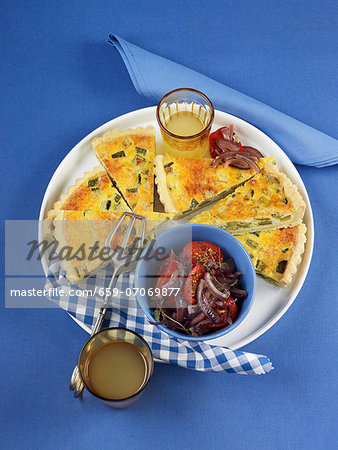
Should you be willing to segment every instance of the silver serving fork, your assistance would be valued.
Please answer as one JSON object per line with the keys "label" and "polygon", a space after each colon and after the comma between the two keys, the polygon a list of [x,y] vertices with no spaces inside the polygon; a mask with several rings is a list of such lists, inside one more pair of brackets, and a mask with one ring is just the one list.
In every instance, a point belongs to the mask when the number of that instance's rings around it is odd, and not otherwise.
{"label": "silver serving fork", "polygon": [[[111,244],[113,239],[117,233],[119,228],[126,217],[130,217],[131,219],[123,241],[122,250],[124,255],[128,250],[127,246],[136,220],[141,220],[141,230],[139,236],[134,238],[134,242],[138,241],[139,245],[135,246],[133,253],[128,255],[128,265],[125,265],[125,263],[121,257],[121,253],[113,252],[110,256],[113,267],[113,274],[106,292],[108,292],[100,309],[95,323],[91,333],[91,336],[98,332],[101,328],[103,322],[104,316],[110,301],[112,290],[115,286],[117,279],[120,274],[131,270],[133,263],[137,262],[137,256],[144,245],[144,241],[146,220],[144,217],[131,213],[125,212],[116,223],[106,239],[105,246],[111,248]],[[78,365],[76,365],[71,377],[69,389],[74,391],[74,397],[79,397],[83,391],[84,385],[81,379]]]}

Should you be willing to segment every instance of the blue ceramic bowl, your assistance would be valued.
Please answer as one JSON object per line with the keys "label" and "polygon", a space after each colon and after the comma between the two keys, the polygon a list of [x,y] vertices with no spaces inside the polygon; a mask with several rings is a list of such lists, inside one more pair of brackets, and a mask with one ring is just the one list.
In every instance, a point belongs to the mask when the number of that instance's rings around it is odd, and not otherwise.
{"label": "blue ceramic bowl", "polygon": [[[185,225],[169,229],[155,238],[155,246],[165,248],[167,255],[172,248],[178,256],[188,242],[195,241],[208,241],[217,245],[221,248],[224,257],[230,256],[234,259],[237,269],[242,272],[239,282],[240,288],[245,289],[248,295],[246,299],[240,305],[240,312],[235,322],[228,326],[206,335],[194,337],[169,329],[163,325],[158,325],[159,329],[174,337],[190,341],[203,341],[218,338],[230,332],[242,322],[249,312],[252,306],[254,299],[256,287],[256,279],[254,267],[249,254],[238,240],[230,234],[225,231],[210,225],[195,224],[191,225]],[[149,288],[154,288],[155,281],[155,277],[159,272],[161,262],[153,258],[146,258],[148,247],[143,252],[135,270],[135,288],[138,290],[136,296],[138,303],[149,321],[154,321],[149,303],[149,296],[147,295]]]}

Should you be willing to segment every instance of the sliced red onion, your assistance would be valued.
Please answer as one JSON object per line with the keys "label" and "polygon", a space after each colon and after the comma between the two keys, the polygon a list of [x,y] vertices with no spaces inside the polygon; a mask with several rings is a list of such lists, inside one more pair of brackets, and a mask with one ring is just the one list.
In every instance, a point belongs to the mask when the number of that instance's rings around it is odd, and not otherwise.
{"label": "sliced red onion", "polygon": [[218,290],[222,291],[225,286],[224,287],[224,283],[221,283],[219,280],[218,281],[216,277],[211,277],[211,280],[212,282]]}
{"label": "sliced red onion", "polygon": [[237,158],[235,158],[228,164],[232,167],[243,170],[249,170],[250,168],[249,164],[248,164],[244,161],[241,160]]}
{"label": "sliced red onion", "polygon": [[258,173],[260,172],[260,169],[256,163],[251,159],[249,157],[238,154],[236,154],[236,158],[241,158],[239,159],[245,161],[248,165]]}
{"label": "sliced red onion", "polygon": [[192,336],[199,336],[203,335],[204,330],[203,329],[205,325],[209,325],[211,322],[209,319],[205,318],[205,319],[196,324],[192,327],[192,331],[191,332]]}
{"label": "sliced red onion", "polygon": [[223,162],[223,167],[230,165],[237,168],[246,170],[250,168],[250,167],[254,169],[257,173],[261,171],[258,166],[251,158],[238,153],[240,152],[233,152],[229,151],[221,154],[214,159],[210,166],[212,168]]}
{"label": "sliced red onion", "polygon": [[228,308],[228,306],[227,302],[225,302],[214,297],[210,303],[212,307],[216,306],[219,309],[223,309]]}
{"label": "sliced red onion", "polygon": [[199,306],[196,304],[193,305],[189,304],[187,308],[188,312],[189,315],[193,315],[199,312],[200,310]]}
{"label": "sliced red onion", "polygon": [[234,153],[230,152],[223,152],[223,153],[215,158],[212,162],[210,166],[211,168],[215,167],[222,162],[230,161],[234,159],[235,157],[235,151]]}
{"label": "sliced red onion", "polygon": [[251,156],[255,156],[259,158],[262,158],[263,156],[260,151],[253,147],[249,146],[243,146],[242,149],[245,153],[250,155]]}
{"label": "sliced red onion", "polygon": [[203,312],[200,313],[192,319],[189,325],[189,326],[193,326],[200,322],[201,321],[205,319],[205,316]]}
{"label": "sliced red onion", "polygon": [[221,130],[221,131],[223,135],[224,139],[228,139],[230,138],[229,134],[229,130],[228,127],[223,127]]}
{"label": "sliced red onion", "polygon": [[229,132],[229,139],[232,140],[233,140],[233,132],[234,128],[233,124],[230,124],[228,134]]}
{"label": "sliced red onion", "polygon": [[232,296],[233,297],[239,299],[243,299],[247,297],[247,292],[244,290],[236,288],[232,288],[231,287],[230,292]]}
{"label": "sliced red onion", "polygon": [[236,152],[236,154],[240,155],[245,156],[251,159],[251,160],[256,162],[259,161],[260,157],[253,155],[249,155],[251,154],[244,151],[239,152],[241,153],[237,152],[239,153]]}
{"label": "sliced red onion", "polygon": [[181,323],[182,323],[187,311],[187,307],[185,298],[181,291],[183,290],[180,290],[176,296],[173,298],[175,298],[176,306],[177,321]]}
{"label": "sliced red onion", "polygon": [[222,292],[218,289],[216,287],[212,282],[210,273],[206,272],[204,276],[204,280],[207,287],[213,295],[217,298],[221,300],[225,300],[229,297],[230,293],[229,289],[223,292]]}
{"label": "sliced red onion", "polygon": [[228,139],[222,139],[218,138],[220,139],[215,139],[215,144],[217,147],[218,148],[223,151],[234,151],[239,150],[239,144],[236,142],[232,140]]}
{"label": "sliced red onion", "polygon": [[202,311],[206,317],[214,323],[216,324],[221,322],[221,318],[217,313],[210,305],[206,297],[205,292],[206,290],[204,289],[199,300],[199,305]]}

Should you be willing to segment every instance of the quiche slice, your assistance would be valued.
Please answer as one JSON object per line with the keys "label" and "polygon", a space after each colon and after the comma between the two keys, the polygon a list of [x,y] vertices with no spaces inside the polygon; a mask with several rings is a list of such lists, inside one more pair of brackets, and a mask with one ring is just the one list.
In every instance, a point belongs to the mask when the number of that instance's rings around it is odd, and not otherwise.
{"label": "quiche slice", "polygon": [[[121,216],[122,212],[52,210],[49,213],[45,222],[45,230],[47,235],[51,236],[58,242],[56,250],[61,261],[61,266],[65,270],[67,278],[73,282],[81,278],[88,277],[95,274],[99,270],[110,262],[104,249],[106,240],[114,225]],[[171,215],[159,213],[149,212],[146,218],[146,239],[149,240],[152,236],[152,230],[161,223],[171,218]],[[112,249],[122,245],[125,233],[129,225],[130,218],[127,217],[120,226],[116,235],[112,243]],[[138,220],[132,232],[129,244],[132,242],[134,237],[139,234],[139,230],[135,227],[141,224]]]}
{"label": "quiche slice", "polygon": [[255,269],[257,274],[261,276],[267,281],[280,287],[284,287],[290,283],[297,270],[297,266],[300,262],[306,240],[306,226],[302,223],[294,227],[287,228],[283,228],[276,230],[247,233],[236,237],[243,245],[251,256]]}
{"label": "quiche slice", "polygon": [[209,210],[205,211],[191,219],[189,223],[206,223],[214,225],[227,231],[235,235],[243,234],[252,231],[258,231],[290,227],[295,226],[301,223],[305,210],[305,204],[295,185],[292,184],[285,174],[281,173],[275,165],[267,161],[261,172],[245,183],[245,185],[237,188],[231,195],[220,201],[213,207]]}
{"label": "quiche slice", "polygon": [[[253,169],[245,170],[232,167],[225,167],[219,166],[214,168],[210,167],[213,160],[208,158],[172,158],[159,155],[154,158],[154,163],[155,181],[161,202],[164,206],[166,212],[173,213],[186,213],[200,208],[208,204],[226,196],[234,191],[237,187],[253,177],[256,173]],[[261,169],[267,160],[266,158],[262,158],[258,164]]]}
{"label": "quiche slice", "polygon": [[136,212],[142,210],[152,210],[154,199],[153,162],[155,154],[155,129],[149,125],[149,127],[123,130],[114,130],[92,140],[92,147],[96,155],[132,210]]}
{"label": "quiche slice", "polygon": [[55,203],[53,209],[58,210],[83,211],[87,210],[100,211],[130,211],[130,209],[120,193],[114,186],[104,170],[99,166],[90,171],[86,172],[83,177],[76,180],[76,183],[68,188],[66,193],[62,194],[59,201]]}

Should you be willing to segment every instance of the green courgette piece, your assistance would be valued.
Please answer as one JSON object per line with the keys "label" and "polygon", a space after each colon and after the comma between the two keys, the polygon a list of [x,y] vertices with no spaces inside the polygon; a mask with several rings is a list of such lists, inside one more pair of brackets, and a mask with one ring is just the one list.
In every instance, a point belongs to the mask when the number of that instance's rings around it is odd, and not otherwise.
{"label": "green courgette piece", "polygon": [[141,184],[142,180],[140,172],[138,175],[138,184]]}
{"label": "green courgette piece", "polygon": [[220,173],[219,172],[218,177],[220,180],[221,181],[227,183],[228,181],[228,176],[224,174]]}
{"label": "green courgette piece", "polygon": [[137,188],[132,188],[126,189],[126,192],[131,193],[137,193],[138,192],[138,188],[136,187]]}
{"label": "green courgette piece", "polygon": [[95,187],[97,185],[98,179],[93,179],[95,180],[89,180],[88,183],[88,187],[91,188]]}
{"label": "green courgette piece", "polygon": [[175,162],[170,162],[164,165],[165,170],[166,169],[173,165],[174,163]]}
{"label": "green courgette piece", "polygon": [[267,178],[268,184],[272,184],[277,187],[280,184],[277,178],[273,176],[269,175],[267,175]]}
{"label": "green courgette piece", "polygon": [[271,219],[259,219],[257,221],[259,226],[260,225],[268,225],[272,224],[272,223]]}
{"label": "green courgette piece", "polygon": [[266,264],[261,260],[257,260],[256,265],[256,269],[258,272],[262,272],[266,267]]}
{"label": "green courgette piece", "polygon": [[252,248],[254,249],[258,247],[258,243],[250,239],[246,239],[246,243]]}
{"label": "green courgette piece", "polygon": [[246,222],[239,222],[238,225],[239,228],[246,228],[250,227],[250,223]]}
{"label": "green courgette piece", "polygon": [[282,274],[284,273],[287,265],[288,260],[287,262],[287,260],[283,260],[279,262],[276,268],[276,272]]}
{"label": "green courgette piece", "polygon": [[259,237],[260,233],[256,232],[250,232],[250,234],[252,234],[258,237]]}
{"label": "green courgette piece", "polygon": [[117,152],[111,155],[112,158],[117,158],[126,157],[126,155],[124,151],[123,150],[118,152]]}
{"label": "green courgette piece", "polygon": [[136,152],[139,154],[144,156],[145,154],[146,156],[147,150],[139,147],[135,147]]}
{"label": "green courgette piece", "polygon": [[117,195],[119,194],[115,195],[114,200],[115,203],[118,203],[120,200],[121,199],[121,195]]}
{"label": "green courgette piece", "polygon": [[270,205],[271,201],[268,198],[264,197],[260,197],[259,200],[259,202],[267,206]]}
{"label": "green courgette piece", "polygon": [[288,220],[291,219],[291,215],[288,215],[286,216],[281,217],[281,219],[279,219],[283,222]]}
{"label": "green courgette piece", "polygon": [[285,196],[282,200],[282,203],[287,204],[288,204],[288,200]]}
{"label": "green courgette piece", "polygon": [[290,248],[286,248],[281,250],[282,253],[286,253],[289,249]]}
{"label": "green courgette piece", "polygon": [[190,206],[191,208],[195,208],[199,203],[193,198],[191,201]]}
{"label": "green courgette piece", "polygon": [[106,203],[106,210],[108,211],[110,209],[111,205],[111,200],[108,200]]}

